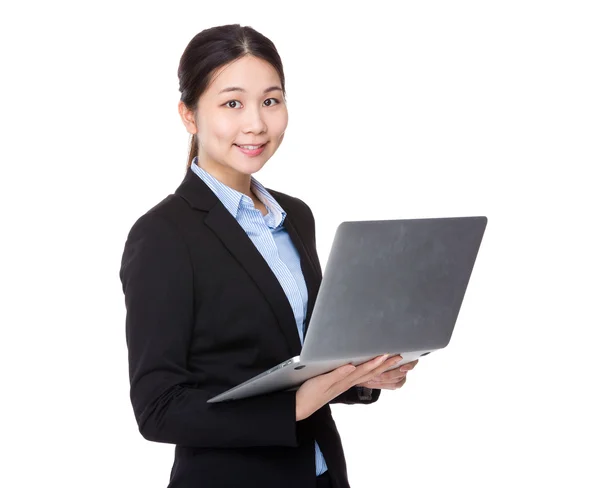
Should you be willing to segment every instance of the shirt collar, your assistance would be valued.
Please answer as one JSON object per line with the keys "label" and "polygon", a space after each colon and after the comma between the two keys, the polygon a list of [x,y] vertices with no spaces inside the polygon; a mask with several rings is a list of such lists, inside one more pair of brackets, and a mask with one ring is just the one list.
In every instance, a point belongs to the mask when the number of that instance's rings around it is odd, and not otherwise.
{"label": "shirt collar", "polygon": [[[205,170],[197,165],[197,157],[195,157],[191,164],[192,171],[204,181],[223,204],[231,215],[238,220],[239,211],[243,207],[253,208],[254,205],[250,197],[226,185],[217,179]],[[251,187],[257,197],[266,207],[270,214],[265,217],[269,227],[276,228],[281,226],[287,214],[280,205],[261,183],[251,175]]]}

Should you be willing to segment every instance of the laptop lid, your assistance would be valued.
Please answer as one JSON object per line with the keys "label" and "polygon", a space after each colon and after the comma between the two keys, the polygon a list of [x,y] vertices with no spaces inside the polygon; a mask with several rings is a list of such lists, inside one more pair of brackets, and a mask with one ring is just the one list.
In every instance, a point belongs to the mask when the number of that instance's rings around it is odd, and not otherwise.
{"label": "laptop lid", "polygon": [[443,348],[449,343],[487,224],[486,216],[342,222],[337,229],[301,354],[301,361],[318,361],[378,354],[433,350]]}

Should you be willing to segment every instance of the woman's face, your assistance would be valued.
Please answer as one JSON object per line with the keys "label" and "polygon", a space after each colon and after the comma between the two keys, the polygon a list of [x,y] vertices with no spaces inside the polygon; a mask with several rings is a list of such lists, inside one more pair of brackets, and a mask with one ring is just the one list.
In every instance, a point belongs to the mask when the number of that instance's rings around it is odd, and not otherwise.
{"label": "woman's face", "polygon": [[[282,91],[281,81],[275,69],[267,61],[248,55],[217,69],[205,92],[199,98],[195,119],[189,117],[184,121],[188,132],[197,134],[198,148],[198,164],[222,180],[243,179],[260,170],[274,153],[282,142],[288,121],[288,114]],[[242,150],[242,145],[263,145],[261,151]],[[180,113],[182,109],[180,101]]]}

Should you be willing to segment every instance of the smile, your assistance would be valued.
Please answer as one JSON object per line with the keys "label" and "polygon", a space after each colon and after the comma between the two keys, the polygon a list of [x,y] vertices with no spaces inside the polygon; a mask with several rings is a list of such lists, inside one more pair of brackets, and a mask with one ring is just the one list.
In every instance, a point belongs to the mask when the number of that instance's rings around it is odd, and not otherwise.
{"label": "smile", "polygon": [[262,145],[261,145],[239,146],[241,145],[233,144],[240,149],[240,151],[246,155],[250,156],[254,156],[258,155],[262,153],[266,144],[266,143]]}
{"label": "smile", "polygon": [[246,145],[242,146],[238,145],[238,147],[242,147],[241,148],[253,150],[263,146],[264,144],[262,145],[256,145],[252,146],[250,145]]}

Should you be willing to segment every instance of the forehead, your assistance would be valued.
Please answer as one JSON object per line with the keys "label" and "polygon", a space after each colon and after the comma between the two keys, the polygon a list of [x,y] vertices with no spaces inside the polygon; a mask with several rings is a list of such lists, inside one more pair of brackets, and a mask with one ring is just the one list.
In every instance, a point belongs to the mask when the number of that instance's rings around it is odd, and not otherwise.
{"label": "forehead", "polygon": [[242,88],[251,94],[253,93],[262,94],[264,89],[273,85],[281,85],[281,81],[277,72],[271,64],[259,58],[248,55],[233,61],[216,69],[212,76],[211,81],[207,89],[207,93],[217,97],[219,92],[225,88],[232,87],[238,87]]}

